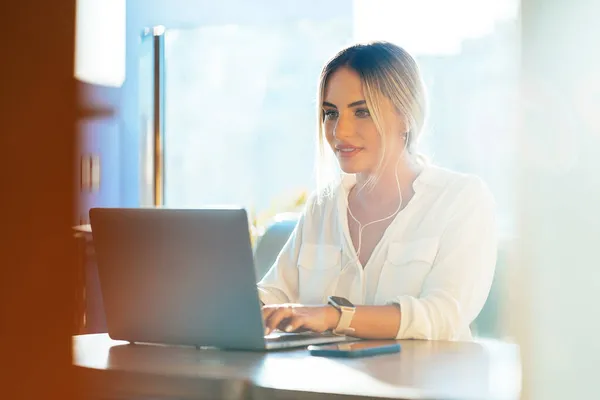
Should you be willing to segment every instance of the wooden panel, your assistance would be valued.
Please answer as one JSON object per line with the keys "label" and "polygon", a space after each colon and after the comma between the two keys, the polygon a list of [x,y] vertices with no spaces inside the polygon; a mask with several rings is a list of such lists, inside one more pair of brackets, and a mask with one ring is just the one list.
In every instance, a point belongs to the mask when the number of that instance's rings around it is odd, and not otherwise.
{"label": "wooden panel", "polygon": [[80,144],[76,167],[77,173],[76,180],[79,184],[80,201],[78,214],[73,224],[81,225],[89,223],[89,218],[88,214],[89,208],[103,206],[107,207],[118,206],[120,199],[120,159],[119,144],[120,126],[118,121],[115,117],[81,118],[78,124],[78,133]]}
{"label": "wooden panel", "polygon": [[72,347],[70,341],[74,317],[75,249],[71,234],[72,216],[76,194],[74,186],[75,120],[74,44],[75,40],[75,0],[48,1],[44,0],[0,1],[0,13],[5,34],[0,65],[1,86],[0,93],[0,148],[2,152],[0,159],[0,286],[0,352],[3,360],[0,399],[75,399],[77,395],[72,368]]}

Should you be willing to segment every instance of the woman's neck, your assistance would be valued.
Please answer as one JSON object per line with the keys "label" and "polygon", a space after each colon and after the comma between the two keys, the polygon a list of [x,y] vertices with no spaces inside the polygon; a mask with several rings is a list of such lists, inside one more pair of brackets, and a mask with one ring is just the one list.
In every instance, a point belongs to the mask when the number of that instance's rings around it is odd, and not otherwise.
{"label": "woman's neck", "polygon": [[379,178],[373,186],[367,186],[369,179],[372,175],[369,173],[362,173],[356,174],[356,185],[353,191],[353,195],[358,202],[365,205],[384,205],[389,203],[398,201],[400,195],[398,191],[398,185],[399,185],[403,202],[407,202],[411,198],[414,193],[413,188],[413,184],[422,169],[420,165],[410,161],[407,158],[403,157],[398,160],[390,161],[384,168]]}

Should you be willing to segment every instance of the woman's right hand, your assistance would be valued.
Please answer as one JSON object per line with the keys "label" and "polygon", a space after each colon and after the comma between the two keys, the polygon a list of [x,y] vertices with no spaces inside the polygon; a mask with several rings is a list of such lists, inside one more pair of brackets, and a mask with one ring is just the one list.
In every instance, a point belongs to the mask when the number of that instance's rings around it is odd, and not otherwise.
{"label": "woman's right hand", "polygon": [[307,306],[300,304],[277,304],[275,305],[268,305],[263,307],[263,319],[265,323],[265,335],[267,335],[276,329],[287,332],[298,332],[306,330],[321,333],[334,328],[337,324],[339,317],[339,313],[336,309],[329,305],[317,306]]}

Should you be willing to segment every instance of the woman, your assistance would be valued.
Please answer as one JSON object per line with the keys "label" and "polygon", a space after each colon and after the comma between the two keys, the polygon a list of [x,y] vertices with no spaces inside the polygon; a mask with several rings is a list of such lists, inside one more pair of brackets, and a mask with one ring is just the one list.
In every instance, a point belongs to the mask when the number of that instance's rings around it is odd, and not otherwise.
{"label": "woman", "polygon": [[401,48],[386,41],[351,46],[341,51],[326,64],[321,74],[318,95],[318,133],[320,153],[319,176],[323,177],[328,156],[336,156],[338,170],[309,201],[295,230],[273,266],[258,285],[267,334],[276,329],[287,331],[310,330],[320,332],[328,330],[361,338],[377,338],[459,340],[471,340],[470,324],[480,312],[489,293],[496,263],[495,208],[492,196],[480,179],[429,165],[417,154],[416,147],[425,119],[425,93],[419,70],[415,60]]}

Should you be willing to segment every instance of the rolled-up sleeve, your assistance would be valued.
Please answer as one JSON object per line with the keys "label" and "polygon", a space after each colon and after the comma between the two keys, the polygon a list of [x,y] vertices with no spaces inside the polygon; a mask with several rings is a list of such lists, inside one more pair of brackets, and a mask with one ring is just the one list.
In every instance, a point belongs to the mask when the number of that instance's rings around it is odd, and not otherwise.
{"label": "rolled-up sleeve", "polygon": [[401,339],[460,340],[483,307],[489,294],[494,275],[497,255],[497,239],[495,215],[495,204],[491,193],[481,180],[473,178],[462,191],[456,204],[457,211],[452,214],[440,239],[439,249],[431,269],[425,280],[419,297],[401,296],[391,299],[386,303],[399,305],[401,312],[401,321],[397,337]]}

